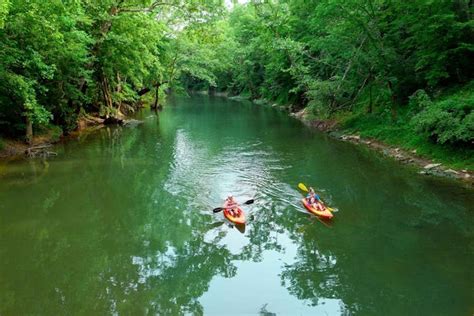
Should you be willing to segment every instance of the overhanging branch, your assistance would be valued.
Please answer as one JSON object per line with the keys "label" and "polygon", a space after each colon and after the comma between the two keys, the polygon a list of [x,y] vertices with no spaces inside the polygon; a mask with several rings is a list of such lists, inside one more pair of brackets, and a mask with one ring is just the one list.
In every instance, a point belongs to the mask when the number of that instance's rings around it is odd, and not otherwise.
{"label": "overhanging branch", "polygon": [[144,8],[124,7],[119,10],[120,13],[140,13],[138,12],[145,13],[150,13],[154,11],[157,7],[162,6],[170,6],[174,7],[181,8],[181,5],[177,4],[164,2],[157,1],[153,3],[148,7]]}

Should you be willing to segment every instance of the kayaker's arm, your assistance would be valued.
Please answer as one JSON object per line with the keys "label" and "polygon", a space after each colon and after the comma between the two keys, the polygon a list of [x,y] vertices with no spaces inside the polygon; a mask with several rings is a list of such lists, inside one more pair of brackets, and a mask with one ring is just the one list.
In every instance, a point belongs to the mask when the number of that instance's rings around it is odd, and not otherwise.
{"label": "kayaker's arm", "polygon": [[239,204],[234,202],[234,203],[231,204],[226,201],[223,206],[223,208],[227,209],[231,209],[235,208],[239,206]]}
{"label": "kayaker's arm", "polygon": [[315,195],[315,196],[318,202],[319,202],[324,205],[324,203],[318,194]]}

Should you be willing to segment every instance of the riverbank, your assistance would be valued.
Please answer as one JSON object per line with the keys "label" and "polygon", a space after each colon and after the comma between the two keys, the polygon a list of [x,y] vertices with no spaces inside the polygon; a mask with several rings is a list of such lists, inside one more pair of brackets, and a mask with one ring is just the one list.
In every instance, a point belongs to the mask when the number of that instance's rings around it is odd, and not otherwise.
{"label": "riverbank", "polygon": [[375,139],[365,138],[361,138],[360,135],[342,134],[335,133],[334,135],[340,139],[346,141],[359,145],[364,145],[398,161],[403,164],[407,164],[414,165],[420,168],[419,174],[440,176],[458,179],[466,182],[474,186],[474,173],[466,169],[456,169],[453,167],[447,166],[434,160],[426,158],[417,154],[416,148],[411,151],[402,149],[398,147],[391,146]]}
{"label": "riverbank", "polygon": [[[419,168],[419,174],[446,177],[460,180],[474,186],[474,172],[471,164],[468,159],[460,161],[454,160],[450,162],[440,157],[447,152],[438,153],[438,157],[431,157],[425,153],[418,148],[412,145],[405,143],[388,143],[373,137],[364,137],[363,132],[357,130],[357,128],[347,128],[335,119],[331,120],[323,120],[311,118],[307,113],[305,109],[298,112],[290,112],[290,116],[293,116],[312,128],[315,128],[341,140],[355,144],[368,147],[386,156],[396,160],[403,164],[412,165]],[[401,134],[398,140],[404,140]],[[431,147],[427,144],[426,147]],[[432,148],[436,145],[431,145]]]}
{"label": "riverbank", "polygon": [[350,142],[356,145],[361,145],[372,149],[403,164],[412,165],[419,168],[419,174],[445,177],[459,180],[474,186],[474,160],[469,152],[459,152],[452,148],[443,148],[439,145],[432,144],[412,132],[409,136],[409,126],[387,133],[381,137],[373,137],[374,134],[384,134],[384,129],[374,124],[367,124],[367,120],[363,122],[358,122],[355,116],[330,119],[318,119],[308,113],[306,108],[295,112],[292,105],[283,105],[263,99],[252,100],[245,96],[229,96],[223,92],[215,96],[225,97],[237,101],[250,101],[258,105],[268,105],[280,110],[287,111],[289,115],[300,120],[309,127],[317,129],[343,141]]}
{"label": "riverbank", "polygon": [[49,130],[45,133],[34,137],[33,138],[30,144],[28,144],[22,140],[14,139],[10,139],[0,138],[0,159],[9,159],[13,160],[26,157],[30,158],[39,157],[54,156],[57,154],[50,149],[54,144],[60,141],[62,137],[62,135],[53,130]]}
{"label": "riverbank", "polygon": [[[366,136],[368,130],[358,130],[356,125],[349,128],[336,119],[329,119],[323,120],[314,118],[304,109],[297,112],[292,112],[292,107],[275,104],[270,105],[278,109],[288,111],[290,115],[300,120],[307,125],[311,127],[327,133],[334,137],[347,142],[368,147],[403,164],[413,165],[419,168],[419,174],[441,176],[460,180],[474,186],[474,175],[473,164],[468,160],[456,160],[456,156],[450,161],[442,158],[448,152],[438,152],[438,156],[434,157],[429,155],[426,150],[421,150],[415,146],[401,142],[388,142],[384,139]],[[95,116],[86,116],[79,121],[77,130],[65,136],[52,129],[34,138],[31,145],[19,140],[5,139],[0,139],[0,159],[14,159],[56,156],[56,153],[50,148],[56,143],[65,141],[83,134],[111,124],[123,125],[140,123],[140,121],[126,119],[122,117],[114,120],[100,118]],[[224,97],[237,101],[247,100],[247,98],[236,96],[230,97],[225,93],[219,93],[212,96]],[[269,104],[266,100],[252,100],[256,104]],[[434,145],[429,145],[428,151],[438,147]],[[405,137],[398,137],[402,141]]]}
{"label": "riverbank", "polygon": [[44,158],[57,155],[57,153],[53,151],[52,147],[56,144],[61,142],[65,142],[109,125],[131,125],[140,124],[141,121],[126,118],[123,114],[118,117],[112,117],[102,118],[97,115],[87,115],[81,117],[77,123],[77,128],[65,136],[58,127],[53,127],[44,131],[40,134],[33,137],[32,141],[29,144],[22,140],[16,139],[0,138],[0,159],[7,160],[11,160],[27,158]]}

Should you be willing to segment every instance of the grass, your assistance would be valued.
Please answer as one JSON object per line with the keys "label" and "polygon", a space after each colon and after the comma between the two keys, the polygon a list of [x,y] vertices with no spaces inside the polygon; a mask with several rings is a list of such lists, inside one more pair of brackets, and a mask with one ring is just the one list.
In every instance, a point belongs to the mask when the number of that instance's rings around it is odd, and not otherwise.
{"label": "grass", "polygon": [[[412,125],[410,125],[410,120],[413,115],[413,111],[407,106],[399,110],[397,121],[393,121],[389,112],[390,111],[382,110],[372,114],[365,113],[365,107],[361,106],[352,113],[342,113],[338,115],[337,119],[345,133],[359,133],[361,137],[377,139],[389,145],[396,146],[406,150],[416,150],[419,156],[436,161],[452,168],[474,170],[474,148],[468,145],[464,146],[460,145],[440,144],[430,141],[427,135],[416,133]],[[441,102],[450,98],[468,97],[474,93],[468,84],[465,88],[447,92],[435,100],[435,102]]]}
{"label": "grass", "polygon": [[37,130],[36,129],[35,139],[39,139],[44,142],[54,142],[52,143],[59,141],[61,137],[63,134],[61,127],[53,125],[49,125],[49,126],[41,128]]}

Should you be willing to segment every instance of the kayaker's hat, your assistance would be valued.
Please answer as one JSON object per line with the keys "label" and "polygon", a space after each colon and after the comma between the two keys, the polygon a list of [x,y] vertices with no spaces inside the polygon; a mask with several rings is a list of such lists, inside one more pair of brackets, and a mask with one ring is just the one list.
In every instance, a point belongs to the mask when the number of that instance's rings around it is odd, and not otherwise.
{"label": "kayaker's hat", "polygon": [[232,194],[228,194],[227,197],[228,198],[233,198],[233,195]]}

